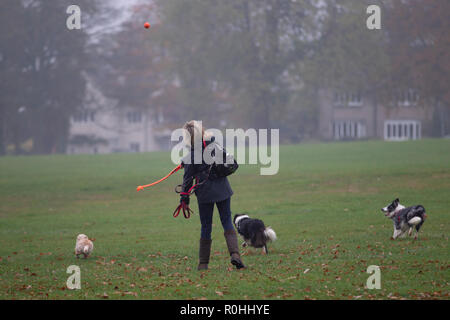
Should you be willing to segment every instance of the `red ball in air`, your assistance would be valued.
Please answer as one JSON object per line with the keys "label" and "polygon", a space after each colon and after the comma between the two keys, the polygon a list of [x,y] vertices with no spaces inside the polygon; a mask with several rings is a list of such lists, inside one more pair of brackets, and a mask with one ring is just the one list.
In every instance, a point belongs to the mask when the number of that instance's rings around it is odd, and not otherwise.
{"label": "red ball in air", "polygon": [[150,28],[150,23],[146,22],[144,25],[145,28],[148,29]]}

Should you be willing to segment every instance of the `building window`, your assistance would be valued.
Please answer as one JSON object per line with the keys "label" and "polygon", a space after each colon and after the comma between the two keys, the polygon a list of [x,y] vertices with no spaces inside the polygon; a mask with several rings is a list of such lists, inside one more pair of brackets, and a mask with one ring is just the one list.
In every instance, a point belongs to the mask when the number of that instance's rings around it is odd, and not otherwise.
{"label": "building window", "polygon": [[384,122],[384,139],[388,141],[395,141],[414,140],[421,139],[421,122],[412,120],[389,120]]}
{"label": "building window", "polygon": [[333,124],[334,140],[343,140],[360,139],[366,137],[366,127],[364,123],[360,121],[348,121],[335,121]]}
{"label": "building window", "polygon": [[94,122],[96,113],[95,111],[84,110],[77,112],[72,118],[73,122],[77,123],[81,123]]}
{"label": "building window", "polygon": [[140,152],[140,144],[138,143],[130,143],[130,148],[131,152]]}
{"label": "building window", "polygon": [[129,123],[140,123],[142,119],[142,115],[140,111],[132,111],[127,113],[127,118]]}
{"label": "building window", "polygon": [[416,106],[419,100],[419,96],[417,92],[416,91],[412,89],[407,89],[409,90],[404,90],[399,92],[396,97],[397,105],[403,107]]}
{"label": "building window", "polygon": [[362,96],[360,92],[350,92],[352,93],[346,92],[342,93],[336,92],[335,94],[334,101],[334,105],[338,107],[361,107],[363,104],[362,100]]}

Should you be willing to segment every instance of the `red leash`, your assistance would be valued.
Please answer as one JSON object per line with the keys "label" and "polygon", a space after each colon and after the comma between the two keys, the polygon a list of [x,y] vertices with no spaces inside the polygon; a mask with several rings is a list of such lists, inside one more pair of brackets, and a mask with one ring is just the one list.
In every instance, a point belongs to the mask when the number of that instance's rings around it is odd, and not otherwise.
{"label": "red leash", "polygon": [[[181,211],[182,211],[185,218],[188,219],[193,213],[192,209],[183,201],[180,204],[175,210],[173,213],[173,217],[177,217]],[[165,180],[182,168],[181,164],[176,167],[164,177],[159,180],[147,185],[139,186],[137,187],[137,191],[143,190],[145,188],[153,186]],[[195,185],[191,187],[187,193],[180,193],[190,195],[193,191],[193,190],[197,185],[196,183]]]}
{"label": "red leash", "polygon": [[[173,213],[174,218],[178,217],[179,213],[182,211],[185,218],[188,220],[193,213],[192,209],[190,209],[189,205],[182,201],[177,207]],[[150,184],[137,187],[137,191],[143,190],[145,188],[150,187],[159,183],[165,180],[173,174],[182,168],[182,164],[181,164],[176,167],[167,175],[161,179]],[[195,187],[196,187],[206,182],[206,180],[200,183],[199,184],[196,180],[197,183],[190,188],[187,192],[178,192],[177,189],[179,187],[183,187],[180,185],[175,188],[176,192],[181,194],[182,195],[186,195],[190,196],[194,191]],[[206,142],[203,140],[202,142],[204,147],[206,148]],[[210,167],[208,174],[208,176],[211,169]]]}
{"label": "red leash", "polygon": [[[188,219],[190,218],[191,214],[193,214],[193,210],[189,207],[190,206],[183,201],[182,201],[173,213],[173,217],[175,218],[178,217],[179,213],[182,211],[185,218]],[[186,195],[190,196],[193,192],[193,189],[199,184],[197,183],[191,187],[187,192],[176,192],[181,194],[179,195]]]}

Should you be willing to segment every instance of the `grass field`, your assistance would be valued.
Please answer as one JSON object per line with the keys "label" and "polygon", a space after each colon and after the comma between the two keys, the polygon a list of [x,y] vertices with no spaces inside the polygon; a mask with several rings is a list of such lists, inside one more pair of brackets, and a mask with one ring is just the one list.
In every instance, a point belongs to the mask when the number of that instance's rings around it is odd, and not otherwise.
{"label": "grass field", "polygon": [[[181,172],[152,189],[137,193],[135,187],[158,179],[174,167],[167,153],[24,157],[0,157],[0,299],[314,299],[449,299],[450,265],[448,242],[450,219],[450,140],[423,140],[414,142],[388,143],[379,141],[369,142],[318,144],[280,147],[280,172],[274,176],[259,176],[259,166],[242,166],[230,179],[235,194],[232,198],[232,213],[245,212],[264,221],[276,230],[279,240],[269,246],[270,254],[265,256],[254,249],[244,249],[243,259],[249,269],[237,272],[230,267],[221,225],[216,212],[214,218],[212,255],[208,272],[196,272],[200,223],[195,199],[191,202],[195,215],[188,220],[181,217],[174,219],[171,214],[178,203],[178,197],[172,190],[181,180]],[[379,210],[396,197],[405,205],[422,204],[427,209],[428,219],[422,229],[419,242],[408,238],[392,241],[392,223]],[[93,255],[88,259],[75,259],[73,250],[77,233],[84,233],[96,240]],[[378,265],[381,269],[381,290],[365,289],[368,265]],[[81,268],[81,290],[66,289],[67,267],[74,264]]]}

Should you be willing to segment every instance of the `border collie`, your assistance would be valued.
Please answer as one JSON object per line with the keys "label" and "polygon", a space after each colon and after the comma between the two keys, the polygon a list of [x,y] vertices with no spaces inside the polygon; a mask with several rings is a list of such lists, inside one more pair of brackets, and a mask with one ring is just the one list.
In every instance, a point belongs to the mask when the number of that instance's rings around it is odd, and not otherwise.
{"label": "border collie", "polygon": [[406,207],[400,204],[398,197],[389,205],[381,209],[382,212],[384,212],[385,216],[393,220],[394,228],[394,232],[392,238],[394,239],[405,236],[407,230],[409,235],[411,237],[414,226],[416,230],[415,239],[417,239],[419,231],[425,220],[427,216],[425,212],[425,208],[421,205]]}
{"label": "border collie", "polygon": [[242,244],[243,248],[249,245],[255,248],[263,248],[263,252],[267,254],[268,253],[267,244],[268,241],[274,241],[277,239],[275,231],[270,227],[266,228],[262,220],[250,218],[248,215],[236,214],[234,217],[234,223],[236,227],[238,232],[244,240]]}

